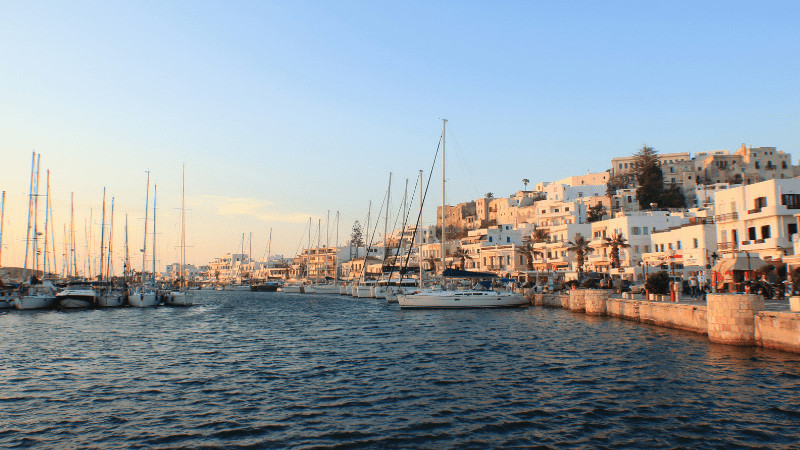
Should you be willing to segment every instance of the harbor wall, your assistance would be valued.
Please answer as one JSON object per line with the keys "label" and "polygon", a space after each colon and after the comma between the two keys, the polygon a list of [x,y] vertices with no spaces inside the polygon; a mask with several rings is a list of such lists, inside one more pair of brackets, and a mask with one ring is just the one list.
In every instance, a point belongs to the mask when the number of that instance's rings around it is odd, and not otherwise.
{"label": "harbor wall", "polygon": [[[531,305],[567,309],[574,312],[584,312],[588,315],[605,316],[662,327],[688,331],[708,336],[710,341],[730,345],[758,346],[800,354],[800,312],[785,312],[763,311],[764,303],[760,296],[741,294],[707,294],[707,306],[627,298],[609,297],[606,290],[572,290],[565,294],[536,294],[531,297]],[[572,294],[577,291],[581,294]]]}

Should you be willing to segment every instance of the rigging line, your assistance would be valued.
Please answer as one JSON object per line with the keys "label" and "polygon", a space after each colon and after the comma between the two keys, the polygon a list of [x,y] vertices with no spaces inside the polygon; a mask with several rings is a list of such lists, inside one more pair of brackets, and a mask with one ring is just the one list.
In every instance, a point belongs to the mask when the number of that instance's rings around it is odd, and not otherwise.
{"label": "rigging line", "polygon": [[305,236],[306,227],[304,224],[304,228],[303,231],[300,235],[300,239],[298,243],[298,245],[295,252],[295,256],[297,255],[302,244],[303,239]]}
{"label": "rigging line", "polygon": [[472,182],[472,186],[468,187],[472,192],[473,196],[472,198],[478,198],[478,192],[476,188],[474,183],[477,178],[469,165],[466,161],[463,154],[460,149],[460,144],[457,138],[457,136],[451,124],[450,129],[450,137],[454,142],[456,148],[456,152],[457,159],[460,164],[460,169],[462,169],[468,179]]}
{"label": "rigging line", "polygon": [[[399,254],[406,228],[408,219],[410,215],[410,205],[413,204],[413,200],[416,192],[416,189],[420,181],[418,176],[412,191],[412,197],[409,203],[409,208],[406,213],[403,219],[401,234],[395,254],[394,258],[395,264],[392,265],[390,270],[389,277],[391,279],[394,269],[397,264],[397,258]],[[405,273],[405,269],[400,269],[400,274],[401,282]],[[413,247],[413,238],[411,242],[411,247]],[[411,249],[409,249],[409,254],[411,253]]]}
{"label": "rigging line", "polygon": [[[443,134],[442,134],[439,141],[432,165],[428,180],[426,185],[425,192],[423,196],[420,200],[424,206],[424,201],[427,197],[427,193],[431,183],[432,176],[439,150],[441,146]],[[412,236],[412,246],[415,239],[415,237],[418,231],[422,213],[422,207],[418,215],[414,232]],[[410,251],[406,258],[406,262],[404,263],[403,270],[406,270],[408,263],[410,259]],[[422,270],[420,266],[420,271]]]}
{"label": "rigging line", "polygon": [[[377,230],[377,226],[379,225],[380,214],[383,210],[383,208],[386,203],[388,196],[389,192],[387,188],[386,194],[383,199],[381,206],[379,210],[380,211],[377,218],[376,217],[375,226],[373,232],[371,236],[367,236],[369,237],[369,242],[368,247],[372,246],[372,244],[374,241],[374,236]],[[369,230],[366,231],[369,233]]]}

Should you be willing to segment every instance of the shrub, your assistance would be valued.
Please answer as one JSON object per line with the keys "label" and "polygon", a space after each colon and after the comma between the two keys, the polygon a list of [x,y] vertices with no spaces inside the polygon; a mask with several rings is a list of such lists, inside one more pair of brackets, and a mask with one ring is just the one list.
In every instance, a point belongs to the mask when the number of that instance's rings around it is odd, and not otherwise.
{"label": "shrub", "polygon": [[580,286],[587,289],[594,289],[598,288],[598,280],[595,278],[588,278],[582,282]]}
{"label": "shrub", "polygon": [[645,287],[650,293],[655,294],[659,294],[664,295],[669,294],[669,282],[670,282],[668,274],[664,271],[661,271],[654,274],[648,276],[647,282],[645,283]]}

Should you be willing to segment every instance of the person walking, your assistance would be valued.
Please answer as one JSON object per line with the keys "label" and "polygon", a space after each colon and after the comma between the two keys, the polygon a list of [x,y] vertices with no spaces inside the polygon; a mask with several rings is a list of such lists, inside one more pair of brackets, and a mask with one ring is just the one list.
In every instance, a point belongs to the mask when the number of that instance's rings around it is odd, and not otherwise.
{"label": "person walking", "polygon": [[698,289],[698,281],[697,277],[693,271],[688,281],[689,281],[689,284],[691,292],[691,296],[693,300],[696,300],[699,292]]}

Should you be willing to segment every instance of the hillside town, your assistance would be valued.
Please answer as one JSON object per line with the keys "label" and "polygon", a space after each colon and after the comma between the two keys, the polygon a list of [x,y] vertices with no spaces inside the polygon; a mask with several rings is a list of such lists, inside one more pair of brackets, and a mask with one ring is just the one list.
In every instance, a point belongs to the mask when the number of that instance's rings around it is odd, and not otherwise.
{"label": "hillside town", "polygon": [[[387,233],[384,240],[366,245],[357,224],[345,246],[310,246],[292,257],[274,255],[256,260],[244,253],[222,255],[205,266],[184,265],[185,277],[197,284],[223,285],[272,279],[343,280],[380,277],[388,271],[418,274],[420,263],[424,273],[435,274],[449,268],[492,273],[524,282],[543,274],[564,282],[578,278],[580,273],[596,273],[632,281],[643,279],[649,271],[667,270],[679,276],[693,272],[702,273],[711,281],[714,265],[742,254],[760,263],[777,262],[790,267],[800,265],[800,242],[797,235],[800,205],[800,166],[792,165],[790,154],[772,147],[742,147],[735,151],[724,150],[659,154],[646,145],[633,155],[616,157],[607,171],[570,176],[559,180],[533,183],[523,178],[523,189],[505,198],[488,193],[481,199],[444,207],[445,245],[441,246],[442,226],[416,227],[412,225]],[[177,277],[181,265],[172,263],[161,276],[168,279]],[[441,225],[442,207],[437,208],[437,223]],[[441,263],[442,247],[445,251],[444,268]]]}

